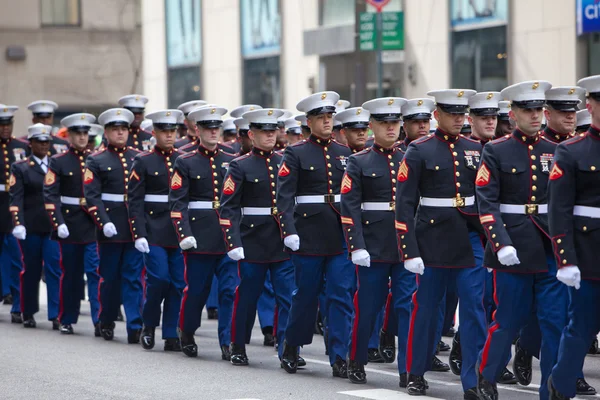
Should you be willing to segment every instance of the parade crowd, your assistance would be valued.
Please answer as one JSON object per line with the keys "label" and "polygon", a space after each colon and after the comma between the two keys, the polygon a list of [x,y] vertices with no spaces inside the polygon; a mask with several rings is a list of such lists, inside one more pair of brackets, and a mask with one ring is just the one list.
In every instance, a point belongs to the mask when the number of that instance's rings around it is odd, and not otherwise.
{"label": "parade crowd", "polygon": [[[540,400],[565,399],[597,393],[583,378],[585,354],[598,352],[597,335],[600,330],[600,95],[600,75],[580,80],[576,86],[556,87],[544,80],[518,83],[498,92],[452,89],[427,92],[428,98],[379,97],[354,108],[333,91],[318,92],[303,99],[296,106],[299,113],[247,104],[231,110],[199,100],[146,114],[147,97],[135,94],[122,97],[118,106],[98,115],[75,113],[60,120],[68,138],[58,138],[52,125],[57,104],[43,99],[28,105],[33,117],[26,138],[13,137],[13,118],[19,107],[0,104],[0,142],[2,147],[0,197],[0,271],[4,301],[11,304],[11,322],[35,329],[41,278],[47,285],[48,319],[61,334],[73,335],[87,291],[95,336],[112,341],[123,305],[128,343],[152,350],[156,343],[156,328],[160,327],[165,350],[196,357],[203,347],[194,340],[204,307],[217,322],[221,358],[238,367],[250,364],[246,349],[258,313],[265,346],[276,346],[283,371],[293,374],[306,364],[300,347],[311,344],[317,332],[322,334],[334,377],[366,384],[365,364],[398,362],[399,386],[415,397],[427,394],[426,371],[451,371],[461,378],[465,399],[499,399],[497,384],[531,384],[533,358],[540,359]],[[449,365],[435,355],[450,350]],[[442,341],[442,336],[453,336],[451,348]],[[458,302],[459,327],[452,328]]]}

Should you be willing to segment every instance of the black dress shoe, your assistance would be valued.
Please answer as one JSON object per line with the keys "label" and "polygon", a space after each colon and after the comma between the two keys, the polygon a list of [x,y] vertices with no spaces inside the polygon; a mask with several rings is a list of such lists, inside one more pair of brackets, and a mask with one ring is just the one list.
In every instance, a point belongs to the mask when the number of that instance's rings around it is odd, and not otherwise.
{"label": "black dress shoe", "polygon": [[490,382],[483,377],[479,372],[479,363],[477,363],[476,368],[477,380],[478,384],[477,388],[477,392],[481,400],[498,400],[498,393],[496,384]]}
{"label": "black dress shoe", "polygon": [[219,348],[221,349],[222,360],[226,361],[230,361],[231,359],[231,355],[230,351],[229,346],[225,345],[223,345]]}
{"label": "black dress shoe", "polygon": [[432,360],[431,366],[430,370],[436,372],[446,372],[450,370],[450,369],[449,365],[443,362],[438,358],[434,356]]}
{"label": "black dress shoe", "polygon": [[166,338],[164,341],[164,351],[176,352],[180,352],[182,351],[181,344],[179,338]]}
{"label": "black dress shoe", "polygon": [[407,392],[408,394],[413,396],[426,395],[426,382],[423,376],[419,376],[410,374],[408,375]]}
{"label": "black dress shoe", "polygon": [[11,323],[16,323],[20,324],[23,323],[23,319],[20,312],[12,312],[11,315]]}
{"label": "black dress shoe", "polygon": [[449,367],[453,374],[460,376],[461,372],[462,364],[462,353],[460,341],[460,337],[459,333],[456,333],[452,341],[452,348],[450,352],[449,359]]}
{"label": "black dress shoe", "polygon": [[336,360],[332,366],[332,373],[333,377],[346,378],[348,378],[348,373],[346,361],[337,356]]}
{"label": "black dress shoe", "polygon": [[99,322],[94,325],[94,336],[97,337],[101,337],[100,323]]}
{"label": "black dress shoe", "polygon": [[399,387],[402,388],[406,388],[408,383],[408,377],[406,371],[405,373],[401,373],[399,377]]}
{"label": "black dress shoe", "polygon": [[137,330],[128,331],[128,344],[139,344],[140,342],[140,340],[142,329],[135,329]]}
{"label": "black dress shoe", "polygon": [[396,342],[395,335],[387,333],[382,328],[379,335],[379,345],[378,349],[381,356],[384,360],[385,363],[394,363],[396,356]]}
{"label": "black dress shoe", "polygon": [[119,306],[118,314],[116,320],[116,321],[121,322],[125,321],[124,320],[124,317],[120,307]]}
{"label": "black dress shoe", "polygon": [[291,374],[296,373],[298,365],[298,347],[288,345],[284,339],[283,347],[284,346],[281,360],[280,365],[286,372]]}
{"label": "black dress shoe", "polygon": [[480,398],[478,394],[477,393],[477,388],[475,387],[473,387],[464,392],[464,400],[479,400]]}
{"label": "black dress shoe", "polygon": [[532,356],[527,353],[520,345],[520,340],[518,340],[515,345],[515,353],[513,361],[513,368],[514,374],[519,384],[524,386],[528,386],[531,382],[532,378]]}
{"label": "black dress shoe", "polygon": [[368,362],[373,363],[385,363],[385,360],[377,348],[371,348],[369,349],[368,350]]}
{"label": "black dress shoe", "polygon": [[[347,364],[347,376],[350,382],[356,384],[364,384],[367,382],[365,370],[363,365],[354,360],[349,360]],[[337,364],[337,359],[336,362]]]}
{"label": "black dress shoe", "polygon": [[571,398],[562,394],[556,390],[553,384],[553,379],[551,375],[548,379],[547,383],[549,391],[549,400],[566,400]]}
{"label": "black dress shoe", "polygon": [[24,316],[23,319],[23,326],[26,328],[36,328],[37,325],[35,320],[33,316]]}
{"label": "black dress shoe", "polygon": [[217,320],[218,318],[218,309],[216,308],[207,308],[207,316],[209,320]]}
{"label": "black dress shoe", "polygon": [[263,345],[269,347],[274,347],[275,343],[275,339],[273,335],[268,333],[264,335]]}
{"label": "black dress shoe", "polygon": [[451,348],[450,347],[448,344],[442,341],[439,341],[438,346],[438,350],[441,352],[445,352],[450,351]]}
{"label": "black dress shoe", "polygon": [[194,335],[195,334],[191,333],[180,331],[179,334],[182,352],[189,357],[197,357],[198,353],[198,348],[195,342]]}
{"label": "black dress shoe", "polygon": [[12,305],[13,303],[13,298],[12,294],[8,294],[3,297],[3,304],[6,305]]}
{"label": "black dress shoe", "polygon": [[597,392],[595,388],[591,386],[586,382],[584,378],[578,378],[576,384],[576,394],[579,395],[596,395]]}
{"label": "black dress shoe", "polygon": [[588,354],[597,354],[600,352],[599,347],[598,340],[599,339],[595,338],[588,352]]}
{"label": "black dress shoe", "polygon": [[153,349],[155,344],[155,328],[153,327],[148,327],[144,326],[142,330],[141,336],[140,339],[141,344],[144,349],[149,350]]}
{"label": "black dress shoe", "polygon": [[452,326],[448,331],[443,334],[442,336],[447,337],[453,337],[456,333],[455,329]]}
{"label": "black dress shoe", "polygon": [[114,336],[114,333],[115,323],[113,322],[109,323],[100,323],[100,328],[101,334],[104,339],[108,341],[113,340]]}
{"label": "black dress shoe", "polygon": [[302,367],[306,366],[306,361],[300,356],[298,356],[297,361],[297,365],[298,367]]}
{"label": "black dress shoe", "polygon": [[75,333],[71,324],[61,324],[59,330],[61,334],[66,334],[71,335]]}
{"label": "black dress shoe", "polygon": [[57,330],[57,332],[60,328],[60,323],[58,319],[59,318],[56,318],[51,320],[52,324],[52,330]]}
{"label": "black dress shoe", "polygon": [[504,384],[509,384],[509,385],[518,383],[517,382],[517,380],[515,376],[511,371],[506,368],[505,367],[500,376],[497,380],[497,383]]}
{"label": "black dress shoe", "polygon": [[247,366],[249,363],[245,348],[241,346],[234,343],[231,343],[229,350],[231,355],[230,360],[231,364],[237,366]]}

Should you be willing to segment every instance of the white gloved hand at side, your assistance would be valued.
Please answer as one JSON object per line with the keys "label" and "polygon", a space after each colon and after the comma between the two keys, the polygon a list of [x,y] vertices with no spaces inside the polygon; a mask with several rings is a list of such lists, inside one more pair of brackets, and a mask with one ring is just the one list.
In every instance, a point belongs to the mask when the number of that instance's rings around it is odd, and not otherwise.
{"label": "white gloved hand at side", "polygon": [[356,250],[351,253],[352,262],[357,265],[368,267],[370,267],[370,254],[364,249],[358,249],[360,250]]}
{"label": "white gloved hand at side", "polygon": [[245,258],[244,251],[245,250],[241,247],[238,247],[228,252],[227,254],[232,260],[237,261],[241,260]]}
{"label": "white gloved hand at side", "polygon": [[66,239],[70,234],[67,226],[65,225],[67,224],[62,224],[58,226],[57,231],[58,237],[62,239]]}
{"label": "white gloved hand at side", "polygon": [[298,235],[294,234],[284,238],[284,245],[289,248],[293,251],[297,251],[299,249],[300,245],[300,239]]}
{"label": "white gloved hand at side", "polygon": [[497,252],[497,256],[498,260],[502,265],[509,266],[513,265],[520,264],[520,261],[517,255],[516,249],[512,246],[507,246],[502,248]]}
{"label": "white gloved hand at side", "polygon": [[196,239],[192,236],[188,237],[187,237],[182,240],[179,245],[182,250],[187,250],[193,248],[197,248],[197,244]]}
{"label": "white gloved hand at side", "polygon": [[424,263],[421,257],[418,257],[410,259],[404,261],[404,265],[405,269],[413,273],[423,275],[424,271]]}
{"label": "white gloved hand at side", "polygon": [[15,227],[12,232],[13,236],[19,240],[25,240],[26,238],[26,230],[25,226],[21,225],[19,225]]}
{"label": "white gloved hand at side", "polygon": [[112,222],[108,222],[110,223],[105,224],[103,228],[103,232],[106,237],[109,238],[110,238],[116,235],[117,233],[117,231],[115,226]]}
{"label": "white gloved hand at side", "polygon": [[148,242],[146,238],[140,238],[135,240],[135,248],[140,252],[145,253],[149,253],[150,251]]}
{"label": "white gloved hand at side", "polygon": [[574,287],[579,290],[581,281],[581,272],[577,266],[566,266],[558,269],[557,275],[557,279],[562,282],[568,286]]}

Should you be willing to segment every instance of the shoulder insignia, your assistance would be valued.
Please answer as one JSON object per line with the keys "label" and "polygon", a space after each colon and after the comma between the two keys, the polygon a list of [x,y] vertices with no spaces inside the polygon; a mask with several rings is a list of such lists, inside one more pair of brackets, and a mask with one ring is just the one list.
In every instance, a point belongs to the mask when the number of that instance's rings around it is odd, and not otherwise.
{"label": "shoulder insignia", "polygon": [[352,179],[345,173],[342,180],[341,187],[341,194],[345,194],[351,191],[352,189]]}
{"label": "shoulder insignia", "polygon": [[88,184],[92,182],[94,177],[93,172],[90,170],[86,168],[84,175],[84,184]]}
{"label": "shoulder insignia", "polygon": [[223,194],[228,195],[232,195],[235,191],[236,185],[232,178],[231,179],[231,175],[229,175],[223,184]]}
{"label": "shoulder insignia", "polygon": [[408,232],[407,228],[407,224],[406,223],[398,222],[400,221],[395,221],[395,229],[401,232]]}
{"label": "shoulder insignia", "polygon": [[489,142],[491,144],[495,144],[502,143],[510,139],[513,136],[510,134],[508,134],[500,138],[495,139]]}
{"label": "shoulder insignia", "polygon": [[171,189],[176,190],[180,189],[182,186],[182,178],[178,171],[176,171],[172,177],[171,179],[171,183],[170,185]]}
{"label": "shoulder insignia", "polygon": [[408,178],[409,172],[409,168],[406,162],[406,160],[403,160],[399,168],[398,172],[397,179],[399,182],[403,182],[407,180]]}
{"label": "shoulder insignia", "polygon": [[220,226],[229,227],[231,227],[231,221],[228,219],[221,219],[220,217],[219,222]]}
{"label": "shoulder insignia", "polygon": [[53,171],[49,169],[45,176],[44,183],[47,186],[53,185],[54,184],[56,180],[56,176],[54,172]]}
{"label": "shoulder insignia", "polygon": [[140,181],[140,177],[139,176],[135,170],[132,170],[130,177],[131,180],[135,179],[139,181]]}
{"label": "shoulder insignia", "polygon": [[487,214],[483,215],[480,215],[480,223],[483,225],[492,223],[496,223],[495,218],[493,214]]}
{"label": "shoulder insignia", "polygon": [[289,175],[290,174],[290,170],[289,169],[285,163],[285,161],[280,168],[278,174],[280,176],[285,177]]}
{"label": "shoulder insignia", "polygon": [[174,219],[180,219],[182,218],[182,214],[181,212],[177,212],[173,211],[170,213],[170,217]]}
{"label": "shoulder insignia", "polygon": [[552,168],[549,179],[552,180],[556,180],[562,177],[564,174],[563,170],[559,167],[557,163],[555,162]]}
{"label": "shoulder insignia", "polygon": [[352,218],[348,217],[341,216],[341,223],[345,225],[354,225],[353,220]]}
{"label": "shoulder insignia", "polygon": [[477,187],[478,186],[480,187],[485,186],[489,183],[490,179],[490,172],[488,168],[485,164],[486,163],[482,163],[478,171],[475,182]]}

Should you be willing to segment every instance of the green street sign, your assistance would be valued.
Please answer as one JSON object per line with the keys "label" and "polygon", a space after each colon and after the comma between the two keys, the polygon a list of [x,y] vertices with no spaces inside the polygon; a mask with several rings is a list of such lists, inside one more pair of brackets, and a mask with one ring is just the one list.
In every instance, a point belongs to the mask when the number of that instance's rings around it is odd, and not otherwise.
{"label": "green street sign", "polygon": [[[382,12],[382,50],[404,50],[404,23],[403,12]],[[360,45],[359,47],[361,51],[368,51],[377,50],[377,13],[360,13],[359,39]]]}

